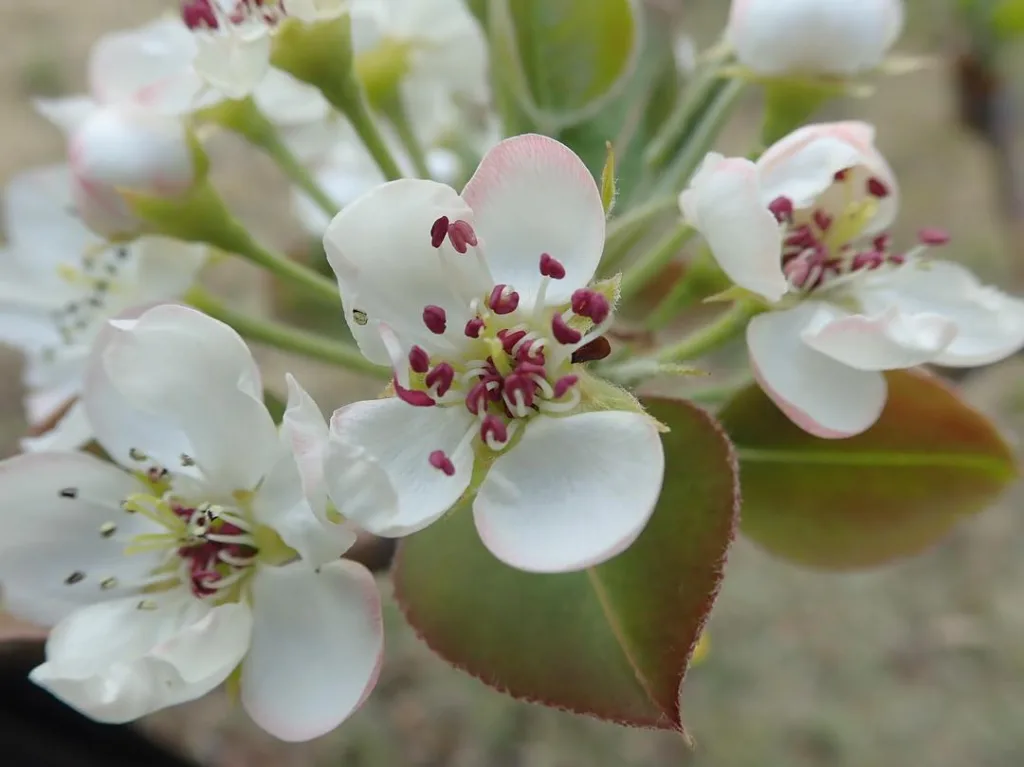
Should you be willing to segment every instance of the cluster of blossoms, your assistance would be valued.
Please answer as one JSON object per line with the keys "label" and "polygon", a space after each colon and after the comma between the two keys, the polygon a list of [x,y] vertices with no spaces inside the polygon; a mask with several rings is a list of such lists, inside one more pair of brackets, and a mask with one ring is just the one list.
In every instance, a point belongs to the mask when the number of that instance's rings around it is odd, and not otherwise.
{"label": "cluster of blossoms", "polygon": [[[289,741],[324,735],[358,708],[376,683],[383,651],[380,597],[369,570],[345,558],[359,531],[395,538],[419,532],[456,508],[469,508],[482,544],[502,563],[528,573],[570,573],[600,565],[631,547],[655,513],[667,467],[659,424],[631,393],[598,376],[594,363],[607,359],[621,280],[599,278],[609,202],[580,156],[557,140],[533,133],[500,139],[490,112],[485,37],[460,0],[186,0],[179,15],[103,38],[91,53],[87,96],[37,102],[40,112],[68,134],[67,164],[26,173],[9,184],[5,202],[8,243],[0,261],[0,339],[26,352],[27,410],[37,435],[23,441],[24,454],[0,463],[0,514],[10,519],[0,550],[5,609],[53,629],[33,680],[96,720],[121,723],[202,696],[225,682],[237,684],[245,711],[268,732]],[[886,399],[884,371],[921,365],[974,366],[997,361],[1024,347],[1024,303],[982,285],[961,266],[929,257],[947,236],[927,229],[909,250],[897,250],[887,232],[897,216],[899,188],[867,125],[853,122],[802,127],[768,148],[757,161],[709,154],[678,199],[684,220],[703,235],[721,269],[759,311],[746,328],[754,376],[783,412],[812,435],[836,439],[865,431],[878,419]],[[266,406],[259,368],[238,332],[185,304],[208,255],[207,244],[170,238],[132,203],[181,200],[205,185],[207,129],[241,129],[224,115],[244,105],[267,120],[296,165],[338,204],[329,211],[297,183],[293,215],[323,246],[337,282],[349,331],[364,359],[391,372],[382,398],[345,405],[329,419],[291,375],[286,410],[277,424]],[[878,66],[903,24],[900,2],[735,1],[726,34],[741,65],[763,78],[853,75]],[[294,23],[310,28],[344,22],[364,97],[385,124],[379,140],[407,177],[389,181],[353,120],[313,84],[277,67],[276,43]]]}

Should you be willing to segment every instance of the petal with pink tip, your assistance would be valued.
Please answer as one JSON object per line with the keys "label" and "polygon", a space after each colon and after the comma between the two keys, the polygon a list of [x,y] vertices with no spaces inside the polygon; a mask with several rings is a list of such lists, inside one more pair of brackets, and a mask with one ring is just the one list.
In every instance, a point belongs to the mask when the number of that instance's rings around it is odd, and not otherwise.
{"label": "petal with pink tip", "polygon": [[734,283],[771,301],[778,301],[787,291],[789,287],[781,268],[782,235],[779,224],[763,200],[755,165],[744,158],[726,158],[720,154],[710,153],[678,201],[685,220],[704,236],[717,262]]}
{"label": "petal with pink tip", "polygon": [[855,370],[807,346],[801,336],[823,306],[817,302],[807,302],[789,310],[766,313],[753,318],[747,328],[747,340],[752,366],[756,377],[763,390],[794,423],[815,436],[831,439],[848,437],[865,431],[879,418],[885,403],[887,388],[884,376],[880,372]]}
{"label": "petal with pink tip", "polygon": [[556,140],[535,134],[526,134],[504,140],[489,151],[463,191],[463,198],[474,212],[477,233],[496,284],[509,284],[519,292],[522,306],[534,305],[543,278],[539,270],[540,257],[544,252],[563,264],[566,277],[547,285],[546,304],[565,303],[576,289],[591,282],[603,252],[605,233],[605,213],[597,185],[589,170],[574,152]]}
{"label": "petal with pink tip", "polygon": [[664,470],[664,454],[656,423],[644,414],[605,410],[561,418],[538,417],[529,423],[520,442],[499,458],[490,469],[473,504],[474,519],[482,541],[497,558],[511,566],[530,572],[551,573],[578,571],[601,563],[626,549],[637,538],[651,516],[660,493]]}

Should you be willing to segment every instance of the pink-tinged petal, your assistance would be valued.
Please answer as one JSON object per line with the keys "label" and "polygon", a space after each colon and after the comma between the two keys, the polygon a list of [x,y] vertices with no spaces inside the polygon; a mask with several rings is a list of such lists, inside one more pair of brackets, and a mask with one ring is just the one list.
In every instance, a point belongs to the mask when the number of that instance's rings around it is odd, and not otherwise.
{"label": "pink-tinged petal", "polygon": [[474,519],[482,541],[497,558],[511,566],[530,572],[549,573],[577,571],[602,563],[626,549],[637,538],[651,516],[660,493],[664,470],[663,448],[655,422],[642,414],[618,411],[602,411],[561,418],[538,417],[529,423],[520,442],[493,463],[473,504]]}
{"label": "pink-tinged petal", "polygon": [[[277,430],[262,401],[263,393],[258,369],[244,341],[232,328],[189,307],[167,304],[147,310],[138,320],[122,323],[105,348],[98,348],[94,353],[101,356],[107,375],[128,406],[152,415],[162,424],[171,425],[186,436],[192,452],[188,454],[208,480],[228,493],[255,487],[276,459],[280,448]],[[146,445],[136,445],[145,452]]]}
{"label": "pink-tinged petal", "polygon": [[[798,210],[816,205],[837,214],[841,212],[851,199],[863,199],[868,196],[867,185],[869,179],[878,179],[888,192],[882,199],[875,198],[877,210],[862,235],[871,236],[887,229],[895,220],[899,205],[899,188],[894,172],[874,144],[875,130],[871,124],[855,121],[805,125],[781,139],[764,152],[757,163],[762,190],[762,199],[767,203],[781,196],[789,198]],[[838,171],[851,170],[844,183],[837,183],[834,176]]]}
{"label": "pink-tinged petal", "polygon": [[850,315],[820,308],[801,333],[801,338],[807,346],[851,368],[866,371],[879,371],[910,368],[933,360],[943,352],[955,338],[957,331],[955,324],[950,320],[934,313],[911,314],[902,312],[895,306],[875,315]]}
{"label": "pink-tinged petal", "polygon": [[376,684],[382,660],[384,643],[380,598],[372,575],[361,565],[348,561],[336,561],[314,570],[300,561],[283,567],[263,567],[256,573],[252,588],[254,619],[251,648],[243,664],[241,687],[242,704],[252,719],[265,730],[279,739],[292,742],[306,741],[332,731],[361,705]]}
{"label": "pink-tinged petal", "polygon": [[541,135],[528,134],[505,139],[490,150],[463,191],[463,197],[475,215],[477,233],[496,284],[513,285],[526,308],[533,305],[542,280],[538,265],[542,254],[546,253],[566,266],[566,276],[548,286],[546,304],[567,302],[574,290],[591,282],[603,252],[605,233],[605,213],[597,185],[589,170],[572,150],[555,140]]}
{"label": "pink-tinged petal", "polygon": [[753,371],[763,390],[796,425],[816,436],[829,439],[849,437],[865,431],[879,418],[885,403],[887,388],[884,376],[880,372],[856,370],[812,349],[803,342],[801,335],[823,306],[815,302],[808,302],[789,310],[766,313],[753,318],[747,328],[747,339]]}
{"label": "pink-tinged petal", "polygon": [[94,720],[107,723],[124,723],[164,708],[199,698],[221,685],[238,665],[248,648],[252,624],[249,608],[243,603],[230,603],[213,607],[192,597],[184,588],[101,603],[74,612],[54,629],[47,642],[47,662],[31,671],[30,679]]}
{"label": "pink-tinged petal", "polygon": [[431,335],[421,319],[425,306],[440,306],[447,313],[449,332],[460,334],[468,318],[471,299],[484,296],[491,288],[472,253],[457,253],[447,237],[436,249],[432,244],[432,233],[438,220],[473,222],[473,213],[453,189],[432,181],[404,179],[379,186],[349,204],[333,219],[324,236],[324,247],[339,284],[347,322],[364,356],[381,365],[390,361],[376,329],[379,322],[387,322],[404,339],[413,340]]}
{"label": "pink-tinged petal", "polygon": [[[475,426],[475,418],[463,407],[415,407],[395,398],[353,403],[337,411],[331,420],[331,440],[325,464],[325,476],[331,498],[341,514],[372,533],[387,537],[400,537],[420,530],[439,518],[455,504],[469,485],[472,476],[473,453],[468,435]],[[451,462],[454,472],[450,475],[432,465],[431,455],[440,450]]]}
{"label": "pink-tinged petal", "polygon": [[163,552],[126,556],[123,549],[137,534],[159,532],[162,528],[141,515],[124,513],[119,504],[126,496],[146,490],[135,477],[113,465],[84,453],[38,453],[16,456],[0,463],[0,520],[7,519],[0,542],[0,583],[3,589],[5,608],[16,616],[42,625],[52,625],[75,609],[92,603],[137,593],[150,579],[152,570],[163,562]]}
{"label": "pink-tinged petal", "polygon": [[782,236],[779,224],[763,200],[755,164],[743,158],[728,158],[712,153],[707,156],[688,187],[680,196],[679,203],[685,220],[705,237],[717,262],[734,283],[773,302],[778,300],[789,290],[781,265]]}
{"label": "pink-tinged petal", "polygon": [[952,341],[933,361],[941,366],[972,367],[996,362],[1020,350],[1024,344],[1024,302],[981,283],[973,273],[962,265],[950,262],[928,260],[924,262],[909,264],[895,271],[874,274],[857,283],[857,296],[867,312],[882,312],[893,306],[905,313],[939,315],[956,325],[956,334]]}

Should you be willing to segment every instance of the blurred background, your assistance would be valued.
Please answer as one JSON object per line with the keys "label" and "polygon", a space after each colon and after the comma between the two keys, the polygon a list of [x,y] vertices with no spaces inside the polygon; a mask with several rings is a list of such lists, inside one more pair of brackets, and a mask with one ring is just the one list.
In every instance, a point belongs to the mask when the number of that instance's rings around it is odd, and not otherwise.
{"label": "blurred background", "polygon": [[[433,657],[403,622],[382,579],[387,601],[388,653],[381,683],[365,707],[336,733],[309,744],[289,747],[262,734],[219,695],[154,716],[141,725],[161,741],[211,767],[349,765],[353,767],[571,767],[577,765],[791,767],[927,765],[931,767],[1017,767],[1024,762],[1024,493],[1020,487],[989,512],[967,522],[939,547],[920,557],[865,574],[829,575],[804,571],[772,559],[743,540],[733,549],[722,594],[710,622],[711,653],[690,675],[684,694],[685,719],[697,745],[691,753],[677,735],[625,729],[509,700]],[[858,117],[878,124],[880,147],[892,163],[903,188],[903,209],[896,239],[910,242],[921,226],[945,226],[954,238],[945,256],[969,263],[984,279],[1020,294],[1024,288],[1024,115],[1014,115],[1014,100],[1024,102],[1024,55],[1003,44],[997,52],[985,30],[967,23],[952,0],[911,0],[908,27],[899,51],[937,56],[936,64],[925,71],[878,79],[874,97],[832,106],[822,118]],[[4,0],[0,5],[0,181],[26,168],[63,159],[61,135],[33,113],[29,98],[76,93],[83,87],[83,65],[91,42],[103,32],[144,22],[175,3],[158,0]],[[302,248],[299,231],[288,217],[286,187],[268,161],[227,141],[216,145],[217,183],[259,235],[280,247]],[[1024,433],[1024,359],[1014,359],[968,376],[962,383],[968,399],[997,419],[1016,446]],[[285,369],[295,370],[325,410],[377,393],[375,384],[259,349],[266,380],[281,382]],[[711,43],[724,22],[727,0],[647,0],[703,46]],[[19,358],[0,349],[0,444],[7,455],[23,432]],[[271,311],[274,303],[257,272],[233,262],[212,275],[225,295],[247,309]],[[756,95],[738,113],[720,146],[742,152],[757,131]],[[0,639],[32,632],[0,615]]]}

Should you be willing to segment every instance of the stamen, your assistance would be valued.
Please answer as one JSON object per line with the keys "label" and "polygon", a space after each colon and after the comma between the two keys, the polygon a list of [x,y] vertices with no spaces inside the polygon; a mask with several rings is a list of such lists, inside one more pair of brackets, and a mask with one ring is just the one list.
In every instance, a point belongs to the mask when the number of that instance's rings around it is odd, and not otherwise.
{"label": "stamen", "polygon": [[404,402],[415,407],[431,407],[437,404],[435,400],[426,392],[418,390],[407,389],[403,387],[395,379],[394,384],[396,396]]}
{"label": "stamen", "polygon": [[464,331],[465,335],[470,338],[479,338],[482,331],[485,326],[485,322],[479,317],[475,317],[467,322]]}
{"label": "stamen", "polygon": [[81,582],[85,579],[86,575],[83,571],[74,571],[65,579],[64,583],[67,585],[74,585]]}
{"label": "stamen", "polygon": [[503,385],[503,394],[507,400],[518,405],[520,410],[525,410],[533,406],[536,386],[528,373],[518,371],[505,378]]}
{"label": "stamen", "polygon": [[431,244],[434,249],[440,248],[444,241],[448,235],[449,227],[449,220],[447,216],[442,216],[433,223],[430,231],[431,237]]}
{"label": "stamen", "polygon": [[577,384],[579,380],[578,376],[569,374],[557,380],[553,388],[554,398],[556,399],[560,399],[573,387]]}
{"label": "stamen", "polygon": [[883,199],[889,196],[890,192],[889,187],[880,179],[876,177],[870,177],[866,183],[866,187],[867,191],[870,195],[879,199]]}
{"label": "stamen", "polygon": [[518,307],[520,299],[520,295],[508,285],[500,284],[494,287],[488,299],[487,306],[498,315],[506,315],[515,311]]}
{"label": "stamen", "polygon": [[564,265],[559,261],[555,259],[547,253],[543,253],[540,257],[539,267],[541,275],[556,280],[560,280],[565,277],[566,271]]}
{"label": "stamen", "polygon": [[940,228],[923,228],[918,233],[918,240],[921,244],[931,246],[941,246],[947,244],[951,238],[949,232]]}
{"label": "stamen", "polygon": [[611,307],[607,298],[599,292],[585,288],[575,290],[571,298],[571,307],[574,314],[591,319],[596,324],[602,324],[611,312]]}
{"label": "stamen", "polygon": [[211,5],[212,0],[185,0],[181,7],[181,17],[187,28],[191,30],[204,29],[217,29],[219,25],[216,13]]}
{"label": "stamen", "polygon": [[604,359],[611,354],[611,347],[610,343],[606,337],[601,336],[574,351],[571,357],[571,363],[581,363],[597,361]]}
{"label": "stamen", "polygon": [[501,419],[494,415],[488,415],[483,421],[480,428],[480,435],[482,440],[491,450],[499,450],[507,444],[509,437],[508,430],[505,424]]}
{"label": "stamen", "polygon": [[78,495],[78,489],[74,487],[69,487],[59,490],[59,497],[67,499],[76,499]]}
{"label": "stamen", "polygon": [[790,198],[783,196],[779,196],[769,203],[768,208],[779,223],[786,222],[791,220],[794,212],[794,204]]}
{"label": "stamen", "polygon": [[834,182],[841,183],[846,181],[850,173],[851,169],[847,168],[836,172],[834,175]]}
{"label": "stamen", "polygon": [[433,333],[440,336],[446,332],[446,312],[442,307],[434,305],[429,305],[424,308],[422,316],[425,326]]}
{"label": "stamen", "polygon": [[509,329],[498,331],[497,337],[501,342],[502,348],[507,355],[513,355],[515,347],[527,336],[527,331],[520,329],[515,330]]}
{"label": "stamen", "polygon": [[552,333],[556,341],[564,345],[571,345],[579,342],[583,337],[581,332],[570,327],[566,323],[561,314],[557,313],[552,317]]}
{"label": "stamen", "polygon": [[813,218],[815,224],[822,232],[826,232],[831,226],[833,222],[833,217],[824,211],[819,209],[814,211],[812,218]]}
{"label": "stamen", "polygon": [[478,245],[478,239],[472,226],[467,222],[463,220],[458,220],[448,226],[448,237],[454,249],[461,254],[465,254],[470,246],[475,247]]}
{"label": "stamen", "polygon": [[430,454],[429,459],[430,465],[439,470],[449,477],[455,475],[455,466],[448,456],[441,450],[435,450]]}
{"label": "stamen", "polygon": [[427,372],[430,366],[430,359],[428,354],[425,350],[418,346],[413,346],[410,351],[409,356],[409,360],[410,368],[415,372],[421,374]]}
{"label": "stamen", "polygon": [[436,384],[436,393],[438,397],[442,397],[447,393],[451,386],[455,375],[453,367],[449,363],[445,362],[433,368],[426,376],[425,383],[429,389],[434,389]]}

